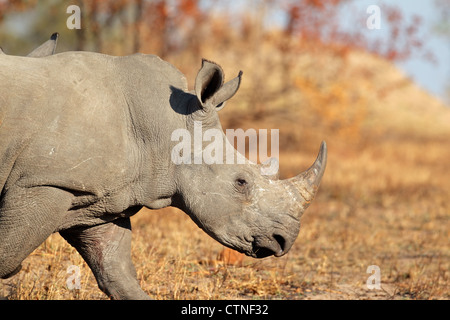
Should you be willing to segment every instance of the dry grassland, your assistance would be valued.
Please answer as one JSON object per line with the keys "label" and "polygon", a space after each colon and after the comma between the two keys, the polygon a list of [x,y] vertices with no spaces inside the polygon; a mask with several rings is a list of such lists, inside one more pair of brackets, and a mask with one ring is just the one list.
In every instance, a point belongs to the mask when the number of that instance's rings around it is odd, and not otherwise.
{"label": "dry grassland", "polygon": [[[222,245],[209,238],[183,213],[172,208],[155,211],[144,209],[132,218],[134,239],[132,254],[143,289],[156,299],[449,299],[450,245],[449,241],[450,191],[450,111],[403,78],[404,83],[381,99],[358,93],[366,100],[355,105],[365,112],[363,117],[348,117],[338,122],[330,110],[287,108],[258,109],[263,116],[255,118],[254,111],[246,107],[235,108],[239,94],[221,114],[224,127],[261,128],[280,128],[280,165],[282,178],[290,177],[307,168],[313,161],[322,138],[327,141],[329,152],[328,165],[317,198],[303,216],[300,235],[289,253],[283,257],[258,260],[237,255],[230,258]],[[0,295],[13,299],[106,299],[98,289],[93,276],[81,257],[56,233],[25,260],[22,271],[14,277],[0,282]],[[310,91],[303,90],[302,105],[308,106],[308,99],[335,99],[342,93],[331,91],[318,93],[313,81],[306,82],[299,79],[296,86],[309,86]],[[370,264],[379,266],[381,274],[381,289],[368,290],[366,283],[369,276],[366,271]],[[68,290],[66,282],[69,276],[66,272],[70,265],[80,266],[81,290]],[[367,86],[391,86],[374,78],[366,84],[363,77],[353,85],[362,90]],[[362,58],[353,63],[355,72],[363,63]],[[344,104],[352,97],[342,96]],[[243,101],[247,97],[244,85]]]}

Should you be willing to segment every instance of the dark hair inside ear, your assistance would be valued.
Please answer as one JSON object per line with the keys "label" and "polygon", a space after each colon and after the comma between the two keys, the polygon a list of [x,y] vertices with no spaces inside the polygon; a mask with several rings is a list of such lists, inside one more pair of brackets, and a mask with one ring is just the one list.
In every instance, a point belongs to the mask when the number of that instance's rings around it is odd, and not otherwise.
{"label": "dark hair inside ear", "polygon": [[223,81],[221,73],[217,70],[212,74],[210,78],[207,82],[202,89],[201,96],[202,103],[205,103],[207,99],[208,99],[213,96],[216,91],[222,86],[222,81]]}

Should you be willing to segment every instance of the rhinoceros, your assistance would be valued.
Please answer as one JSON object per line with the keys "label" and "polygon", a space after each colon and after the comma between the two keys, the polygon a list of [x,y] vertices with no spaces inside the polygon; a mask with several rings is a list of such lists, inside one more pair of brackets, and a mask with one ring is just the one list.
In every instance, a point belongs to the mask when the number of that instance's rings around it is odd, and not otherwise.
{"label": "rhinoceros", "polygon": [[138,54],[120,57],[91,52],[69,52],[53,54],[57,36],[53,36],[49,41],[27,57],[0,54],[0,278],[7,278],[20,270],[22,261],[52,234],[57,232],[80,253],[94,274],[100,289],[112,299],[146,299],[150,297],[140,288],[131,258],[131,217],[143,207],[155,209],[171,206],[181,209],[205,232],[220,243],[254,258],[285,255],[292,246],[300,230],[300,218],[315,196],[326,166],[327,148],[323,141],[316,161],[309,169],[290,179],[280,180],[274,175],[264,175],[260,165],[249,161],[242,163],[175,163],[171,157],[174,146],[171,135],[177,128],[192,132],[194,124],[201,123],[203,131],[213,128],[220,130],[224,146],[229,144],[220,124],[218,112],[238,90],[243,73],[225,83],[223,69],[216,63],[203,59],[192,91],[188,90],[186,77],[173,66],[154,55]]}

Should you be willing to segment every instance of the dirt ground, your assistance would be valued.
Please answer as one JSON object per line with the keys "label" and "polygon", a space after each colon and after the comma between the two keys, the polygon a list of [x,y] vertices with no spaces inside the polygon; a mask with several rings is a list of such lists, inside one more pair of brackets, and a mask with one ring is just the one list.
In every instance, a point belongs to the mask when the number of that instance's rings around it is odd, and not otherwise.
{"label": "dirt ground", "polygon": [[[448,191],[450,187],[450,180],[448,140],[422,140],[401,143],[387,140],[364,147],[356,153],[346,153],[329,144],[329,159],[327,171],[317,198],[302,218],[302,226],[299,237],[289,253],[281,258],[267,258],[259,260],[224,251],[224,247],[207,236],[184,213],[171,208],[154,211],[144,209],[132,218],[133,230],[133,257],[142,287],[155,299],[448,299],[450,293],[448,275],[450,264]],[[106,299],[98,289],[91,273],[81,257],[55,233],[25,261],[22,272],[12,278],[0,282],[0,295],[9,299]],[[291,163],[299,163],[292,171],[304,166],[301,162],[309,162],[314,155],[281,154],[281,166]],[[69,290],[67,282],[71,274],[66,272],[70,265],[80,266],[81,289]],[[369,289],[367,268],[374,265],[379,267],[380,288]]]}
{"label": "dirt ground", "polygon": [[[298,78],[295,83],[302,91],[301,109],[285,107],[297,103],[296,96],[285,94],[282,101],[274,100],[274,108],[263,105],[232,107],[232,101],[221,113],[223,128],[280,128],[280,178],[291,177],[306,169],[315,159],[321,140],[326,140],[328,145],[328,165],[317,197],[302,218],[299,237],[288,254],[280,258],[271,257],[259,260],[231,253],[200,230],[184,213],[172,208],[155,211],[144,209],[132,218],[133,238],[132,255],[141,285],[148,294],[157,299],[449,299],[450,239],[449,235],[450,201],[450,110],[390,69],[385,62],[367,62],[368,57],[360,57],[352,62],[354,72],[335,83],[343,86],[324,91],[310,81]],[[0,281],[0,296],[10,299],[107,299],[98,288],[90,271],[79,255],[58,234],[54,234],[24,261],[22,271],[12,278]],[[365,65],[380,71],[366,82],[364,77],[355,82],[356,73],[366,74]],[[249,101],[249,82],[245,82],[235,101]],[[74,274],[67,271],[73,265],[81,281],[79,289],[70,289]],[[379,288],[368,288],[368,279],[379,275]],[[369,266],[378,266],[379,274],[367,273]],[[372,94],[373,90],[384,93],[381,97]],[[344,108],[352,101],[356,103],[349,109]],[[250,67],[245,76],[252,78]],[[314,58],[320,63],[320,55],[316,54]],[[310,72],[320,69],[312,65]]]}

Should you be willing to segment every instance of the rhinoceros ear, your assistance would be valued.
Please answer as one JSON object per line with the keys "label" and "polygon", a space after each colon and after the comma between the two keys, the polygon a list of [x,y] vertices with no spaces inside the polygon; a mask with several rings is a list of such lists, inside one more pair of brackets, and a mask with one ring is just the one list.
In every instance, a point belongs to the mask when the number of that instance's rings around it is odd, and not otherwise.
{"label": "rhinoceros ear", "polygon": [[53,33],[49,40],[48,40],[40,46],[27,55],[27,57],[43,57],[47,56],[52,55],[55,53],[57,42],[59,34],[57,33]]}
{"label": "rhinoceros ear", "polygon": [[242,70],[237,77],[224,84],[224,74],[222,68],[218,65],[210,61],[203,59],[201,68],[196,78],[195,85],[195,92],[199,101],[203,108],[210,106],[215,107],[217,111],[224,107],[224,102],[232,97],[237,91],[241,82]]}
{"label": "rhinoceros ear", "polygon": [[222,68],[218,65],[203,58],[202,62],[202,66],[197,75],[195,83],[195,92],[200,103],[203,105],[218,91],[223,84],[224,80],[224,76]]}

